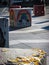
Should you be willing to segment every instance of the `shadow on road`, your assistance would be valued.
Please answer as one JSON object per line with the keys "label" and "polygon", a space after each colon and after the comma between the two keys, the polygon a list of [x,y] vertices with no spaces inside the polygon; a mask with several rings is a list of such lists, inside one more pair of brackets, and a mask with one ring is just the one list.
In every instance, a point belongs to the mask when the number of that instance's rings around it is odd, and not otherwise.
{"label": "shadow on road", "polygon": [[27,26],[25,27],[10,27],[9,25],[9,31],[13,31],[22,29],[27,28]]}
{"label": "shadow on road", "polygon": [[49,26],[47,26],[45,27],[41,28],[49,31]]}

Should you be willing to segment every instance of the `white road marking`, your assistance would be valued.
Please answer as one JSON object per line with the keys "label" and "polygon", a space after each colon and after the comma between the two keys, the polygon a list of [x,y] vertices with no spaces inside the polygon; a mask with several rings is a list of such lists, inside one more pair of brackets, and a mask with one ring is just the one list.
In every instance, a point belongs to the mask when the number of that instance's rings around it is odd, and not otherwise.
{"label": "white road marking", "polygon": [[9,41],[9,45],[19,44],[22,43],[27,43],[25,44],[29,43],[27,44],[32,43],[49,43],[49,40],[42,39],[40,40],[36,39],[38,40],[13,40]]}
{"label": "white road marking", "polygon": [[35,32],[44,31],[44,29],[35,29],[33,30],[22,30],[24,31],[17,30],[13,31],[9,31],[9,33],[26,33]]}

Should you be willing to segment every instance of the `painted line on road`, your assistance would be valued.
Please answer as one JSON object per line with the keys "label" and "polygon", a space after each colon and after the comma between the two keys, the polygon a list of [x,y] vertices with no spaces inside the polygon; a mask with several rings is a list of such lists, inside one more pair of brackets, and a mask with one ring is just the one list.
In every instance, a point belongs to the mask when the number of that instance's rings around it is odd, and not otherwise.
{"label": "painted line on road", "polygon": [[9,31],[9,33],[25,33],[36,32],[44,31],[44,29],[36,29],[34,30],[26,30],[22,31],[18,30],[13,31]]}
{"label": "painted line on road", "polygon": [[30,43],[49,43],[49,40],[41,39],[42,40],[36,39],[38,40],[13,40],[9,41],[9,45],[19,44],[22,43],[27,43],[25,44]]}

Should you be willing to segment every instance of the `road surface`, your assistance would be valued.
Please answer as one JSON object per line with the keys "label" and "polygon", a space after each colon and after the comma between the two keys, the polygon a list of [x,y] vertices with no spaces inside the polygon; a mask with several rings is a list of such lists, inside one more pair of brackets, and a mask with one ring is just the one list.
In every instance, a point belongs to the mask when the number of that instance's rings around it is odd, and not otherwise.
{"label": "road surface", "polygon": [[[41,49],[44,49],[47,52],[47,55],[49,55],[49,13],[48,12],[49,12],[49,8],[46,8],[46,10],[45,10],[46,12],[45,12],[45,16],[35,17],[32,15],[32,26],[27,28],[19,29],[19,30],[13,30],[13,31],[9,31],[9,46],[10,48],[23,48],[23,49],[28,48],[29,49],[29,48],[41,48]],[[4,14],[2,13],[2,15],[5,15],[5,13]],[[10,21],[8,22],[10,24]],[[8,18],[8,19],[10,19]],[[33,13],[32,13],[33,14]],[[7,14],[6,14],[7,15]],[[7,17],[6,17],[7,18]]]}

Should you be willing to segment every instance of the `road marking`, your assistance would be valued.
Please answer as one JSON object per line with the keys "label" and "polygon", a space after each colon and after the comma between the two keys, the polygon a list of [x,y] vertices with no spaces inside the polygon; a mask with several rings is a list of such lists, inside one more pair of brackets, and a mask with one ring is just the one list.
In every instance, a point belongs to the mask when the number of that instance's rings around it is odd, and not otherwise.
{"label": "road marking", "polygon": [[9,45],[19,44],[22,43],[27,43],[25,44],[29,43],[27,44],[32,43],[49,43],[49,40],[41,39],[42,40],[36,39],[38,40],[13,40],[9,41]]}
{"label": "road marking", "polygon": [[22,30],[24,31],[17,30],[13,31],[9,31],[9,33],[26,33],[35,32],[44,31],[44,29],[36,29],[34,30]]}

